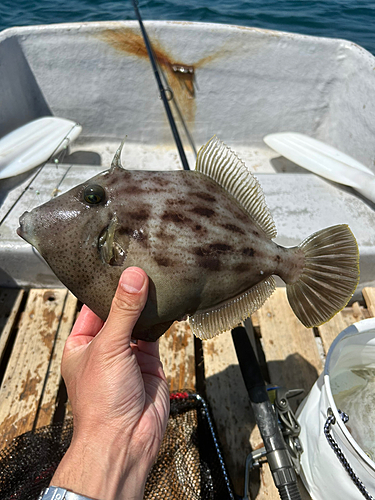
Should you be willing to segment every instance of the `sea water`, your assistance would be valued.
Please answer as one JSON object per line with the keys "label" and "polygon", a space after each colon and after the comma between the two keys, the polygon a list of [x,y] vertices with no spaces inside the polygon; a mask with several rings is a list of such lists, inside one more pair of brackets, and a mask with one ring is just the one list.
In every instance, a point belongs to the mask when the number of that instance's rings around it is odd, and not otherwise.
{"label": "sea water", "polygon": [[[353,41],[375,54],[375,2],[371,0],[249,0],[243,1],[223,0],[139,0],[139,7],[144,20],[179,20],[233,24],[285,31],[317,36],[341,38]],[[134,12],[131,0],[36,0],[32,3],[28,0],[0,0],[0,30],[13,26],[73,22],[120,20],[135,20]]]}

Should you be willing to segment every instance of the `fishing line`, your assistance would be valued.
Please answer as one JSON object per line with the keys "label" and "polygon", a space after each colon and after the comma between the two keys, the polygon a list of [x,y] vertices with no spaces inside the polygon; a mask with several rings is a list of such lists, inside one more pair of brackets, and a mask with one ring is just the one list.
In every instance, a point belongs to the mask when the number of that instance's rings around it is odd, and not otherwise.
{"label": "fishing line", "polygon": [[197,155],[197,151],[192,137],[189,131],[185,121],[182,113],[178,104],[178,101],[175,96],[173,92],[173,91],[169,85],[168,79],[167,77],[161,69],[160,66],[157,60],[157,63],[159,67],[160,73],[165,85],[171,93],[171,97],[168,100],[172,101],[176,111],[180,120],[189,143],[194,153],[196,159]]}
{"label": "fishing line", "polygon": [[166,93],[166,92],[170,90],[163,87],[161,79],[151,45],[138,8],[138,0],[132,0],[134,10],[140,26],[142,34],[150,60],[159,89],[161,98],[163,102],[168,119],[173,135],[180,157],[184,170],[190,170],[176,124],[171,111]]}
{"label": "fishing line", "polygon": [[[47,160],[46,160],[40,165],[32,169],[31,171],[37,169],[35,173],[25,187],[18,198],[14,201],[0,221],[0,226],[4,222],[6,218],[30,187],[41,172],[47,163],[51,163],[57,165],[62,162],[70,145],[69,135],[77,125],[76,123],[67,133],[61,141]],[[62,147],[61,151],[58,150]]]}

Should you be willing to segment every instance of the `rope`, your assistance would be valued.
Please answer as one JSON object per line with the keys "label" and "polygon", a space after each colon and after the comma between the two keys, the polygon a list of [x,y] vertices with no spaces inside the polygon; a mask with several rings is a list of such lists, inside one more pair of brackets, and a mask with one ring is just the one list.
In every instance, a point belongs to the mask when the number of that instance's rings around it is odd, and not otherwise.
{"label": "rope", "polygon": [[[354,483],[358,489],[362,494],[366,500],[374,500],[374,498],[369,494],[364,485],[357,475],[356,475],[342,451],[339,446],[330,433],[332,424],[333,425],[337,422],[332,412],[332,408],[328,408],[328,417],[324,426],[324,433],[326,437],[328,442],[338,458],[344,468],[347,472]],[[349,419],[348,415],[340,410],[338,411],[345,425]]]}

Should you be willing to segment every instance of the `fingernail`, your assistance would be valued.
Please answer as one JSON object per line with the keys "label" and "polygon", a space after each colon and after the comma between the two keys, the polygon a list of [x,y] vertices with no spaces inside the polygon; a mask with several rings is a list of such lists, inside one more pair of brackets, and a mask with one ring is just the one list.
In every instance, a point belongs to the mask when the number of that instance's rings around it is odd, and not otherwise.
{"label": "fingernail", "polygon": [[145,281],[145,277],[143,273],[139,272],[136,268],[130,267],[125,270],[122,274],[120,280],[120,285],[125,292],[130,293],[137,293],[141,290],[143,286]]}

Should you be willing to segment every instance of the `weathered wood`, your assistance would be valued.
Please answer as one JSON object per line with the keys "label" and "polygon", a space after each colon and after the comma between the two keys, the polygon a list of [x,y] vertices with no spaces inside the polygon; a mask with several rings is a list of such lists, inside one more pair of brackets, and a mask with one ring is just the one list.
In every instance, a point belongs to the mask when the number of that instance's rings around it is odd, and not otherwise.
{"label": "weathered wood", "polygon": [[53,416],[56,409],[58,392],[61,379],[61,361],[65,342],[69,335],[76,317],[77,299],[68,291],[62,315],[58,325],[51,361],[46,378],[45,385],[40,403],[35,427],[38,428],[47,425],[52,422]]}
{"label": "weathered wood", "polygon": [[[237,494],[243,495],[245,467],[246,459],[251,450],[250,440],[252,432],[259,432],[254,427],[255,425],[249,399],[238,363],[235,350],[230,332],[226,332],[216,337],[203,342],[206,388],[207,398],[210,405],[223,451],[224,459],[235,490]],[[259,437],[255,440],[259,443]]]}
{"label": "weathered wood", "polygon": [[1,289],[0,292],[0,363],[2,363],[11,332],[12,332],[24,293],[23,290],[11,289]]}
{"label": "weathered wood", "polygon": [[[316,380],[323,367],[319,354],[313,330],[305,328],[299,321],[293,312],[288,302],[284,288],[278,288],[262,308],[258,312],[263,349],[267,363],[271,383],[289,388],[304,388],[306,395]],[[294,405],[298,405],[302,400],[304,396],[293,400]]]}
{"label": "weathered wood", "polygon": [[159,347],[160,351],[160,356],[169,385],[170,391],[174,391],[184,389],[190,389],[194,390],[196,385],[195,374],[194,337],[189,326],[188,322],[175,322],[160,339]]}
{"label": "weathered wood", "polygon": [[37,411],[42,394],[46,377],[65,300],[67,293],[67,289],[51,290],[42,289],[30,291],[24,312],[20,321],[18,333],[0,390],[0,449],[6,445],[12,438],[33,428]]}
{"label": "weathered wood", "polygon": [[375,317],[375,287],[364,287],[362,291],[367,307],[367,308],[369,312],[372,317]]}
{"label": "weathered wood", "polygon": [[337,314],[328,322],[318,327],[319,334],[322,340],[324,350],[326,355],[333,341],[339,333],[352,324],[363,319],[367,318],[366,310],[357,303],[356,303],[351,307],[347,307]]}

